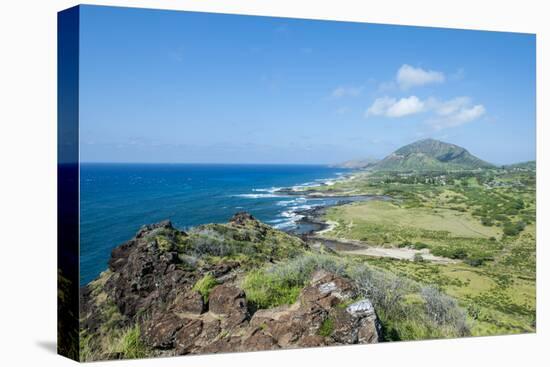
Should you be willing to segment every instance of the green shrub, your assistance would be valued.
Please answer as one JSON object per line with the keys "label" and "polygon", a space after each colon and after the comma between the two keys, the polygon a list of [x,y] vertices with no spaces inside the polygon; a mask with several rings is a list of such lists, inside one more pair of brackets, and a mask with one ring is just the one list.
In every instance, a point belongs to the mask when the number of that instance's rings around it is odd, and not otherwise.
{"label": "green shrub", "polygon": [[503,227],[503,233],[508,236],[514,236],[518,235],[521,231],[523,231],[526,225],[523,221],[518,221],[516,224],[508,223]]}
{"label": "green shrub", "polygon": [[421,295],[425,303],[425,308],[427,317],[438,326],[449,326],[459,334],[456,336],[463,336],[468,334],[468,328],[466,322],[466,317],[464,312],[458,305],[455,299],[442,293],[434,287],[430,286],[421,288]]}
{"label": "green shrub", "polygon": [[487,217],[482,217],[481,220],[482,225],[487,226],[492,226],[494,224],[493,220]]}
{"label": "green shrub", "polygon": [[413,248],[417,250],[421,250],[429,247],[428,246],[428,245],[424,243],[419,242],[415,242],[417,243],[414,243]]}
{"label": "green shrub", "polygon": [[431,250],[433,255],[445,257],[455,259],[465,259],[468,255],[467,250],[461,247],[451,247],[453,248],[445,247],[436,247]]}
{"label": "green shrub", "polygon": [[243,281],[242,286],[247,295],[248,302],[251,302],[252,306],[261,309],[275,307],[284,304],[291,304],[295,302],[301,290],[309,280],[313,272],[317,270],[322,269],[338,274],[344,274],[346,263],[336,256],[316,254],[307,254],[288,261],[284,263],[277,264],[266,268],[249,272]]}
{"label": "green shrub", "polygon": [[118,344],[116,344],[115,350],[121,353],[125,359],[143,358],[147,356],[148,351],[145,345],[141,339],[141,333],[139,325],[136,324],[135,326],[126,330],[121,336],[118,341]]}
{"label": "green shrub", "polygon": [[424,258],[423,257],[420,253],[416,253],[414,256],[413,261],[419,263],[420,263],[424,262]]}
{"label": "green shrub", "polygon": [[404,241],[398,244],[398,246],[399,248],[412,247],[412,243],[410,241],[406,240],[407,241]]}
{"label": "green shrub", "polygon": [[331,336],[334,330],[334,324],[333,320],[329,317],[324,320],[321,325],[318,331],[319,336],[327,337]]}
{"label": "green shrub", "polygon": [[301,282],[297,279],[287,279],[278,277],[261,270],[257,270],[249,273],[245,278],[242,285],[248,300],[255,309],[264,309],[274,307],[285,304],[291,304],[295,302],[302,287]]}
{"label": "green shrub", "polygon": [[210,274],[206,274],[204,277],[197,281],[193,287],[193,290],[198,291],[202,296],[205,303],[208,302],[209,295],[211,291],[218,283],[216,279]]}
{"label": "green shrub", "polygon": [[[364,263],[355,262],[332,255],[306,254],[284,263],[276,264],[266,268],[253,271],[247,274],[243,281],[242,286],[252,307],[260,309],[274,307],[284,304],[291,304],[295,302],[301,290],[308,283],[314,270],[323,269],[351,279],[360,291],[360,296],[370,299],[386,332],[393,335],[387,336],[387,340],[413,340],[429,338],[454,337],[467,334],[468,330],[464,323],[460,322],[460,309],[454,299],[442,294],[427,294],[430,307],[418,303],[412,304],[408,299],[409,295],[422,299],[420,293],[422,288],[419,284],[386,271],[375,269]],[[320,334],[327,335],[331,333],[331,319],[321,327]],[[439,318],[444,322],[438,323]]]}

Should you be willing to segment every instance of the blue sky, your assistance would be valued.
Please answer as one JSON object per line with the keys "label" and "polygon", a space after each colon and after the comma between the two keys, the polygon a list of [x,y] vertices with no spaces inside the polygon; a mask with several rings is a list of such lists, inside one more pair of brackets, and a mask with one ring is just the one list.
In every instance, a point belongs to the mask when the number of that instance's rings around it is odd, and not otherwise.
{"label": "blue sky", "polygon": [[81,10],[80,89],[80,153],[82,161],[96,162],[301,163],[333,163],[355,158],[382,157],[401,146],[419,139],[431,137],[463,146],[482,159],[499,164],[535,159],[535,35],[276,18],[85,6]]}

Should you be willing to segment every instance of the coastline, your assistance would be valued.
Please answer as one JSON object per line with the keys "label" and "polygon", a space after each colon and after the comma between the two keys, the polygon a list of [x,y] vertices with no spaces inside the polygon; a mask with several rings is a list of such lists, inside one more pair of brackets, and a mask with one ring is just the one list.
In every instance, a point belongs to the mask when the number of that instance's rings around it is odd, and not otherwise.
{"label": "coastline", "polygon": [[[339,223],[323,218],[328,208],[371,200],[394,200],[390,196],[382,195],[356,195],[339,192],[321,193],[306,186],[298,186],[305,189],[296,190],[295,187],[275,190],[275,194],[282,193],[299,197],[312,198],[334,198],[338,200],[333,203],[322,205],[307,209],[299,210],[294,213],[301,218],[295,221],[296,228],[287,230],[288,233],[299,236],[313,247],[323,246],[331,250],[348,255],[359,255],[373,257],[391,258],[399,260],[414,261],[419,254],[423,260],[439,264],[457,264],[457,260],[431,254],[428,249],[399,248],[372,246],[362,241],[329,237],[325,235],[337,227]],[[354,178],[352,174],[338,181],[343,181]]]}

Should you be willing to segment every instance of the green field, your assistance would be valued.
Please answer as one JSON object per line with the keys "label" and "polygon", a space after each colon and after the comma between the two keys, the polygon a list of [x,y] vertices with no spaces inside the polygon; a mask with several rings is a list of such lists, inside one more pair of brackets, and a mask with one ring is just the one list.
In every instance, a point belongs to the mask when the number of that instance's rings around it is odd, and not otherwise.
{"label": "green field", "polygon": [[535,171],[531,169],[489,169],[466,172],[396,173],[371,172],[358,174],[352,179],[318,189],[325,192],[388,195],[390,200],[361,202],[330,208],[324,218],[338,224],[324,235],[331,238],[361,241],[368,246],[426,248],[434,255],[455,259],[455,264],[442,264],[360,256],[363,261],[423,284],[431,284],[458,300],[461,306],[467,311],[473,335],[488,335],[533,332],[536,324],[535,239]]}
{"label": "green field", "polygon": [[332,208],[327,218],[337,222],[341,225],[337,230],[340,236],[348,235],[352,238],[359,239],[362,234],[368,233],[369,228],[376,226],[387,227],[389,231],[402,231],[420,229],[428,231],[445,231],[456,237],[488,238],[500,236],[502,232],[499,228],[483,226],[480,221],[467,213],[445,208],[438,208],[434,209],[422,207],[416,208],[405,208],[389,201],[370,201],[339,207]]}

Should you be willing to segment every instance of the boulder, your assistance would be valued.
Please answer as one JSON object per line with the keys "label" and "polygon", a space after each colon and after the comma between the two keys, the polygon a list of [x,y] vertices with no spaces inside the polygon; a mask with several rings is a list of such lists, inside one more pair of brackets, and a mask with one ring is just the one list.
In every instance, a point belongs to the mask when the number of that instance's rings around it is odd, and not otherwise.
{"label": "boulder", "polygon": [[321,305],[325,310],[333,307],[345,300],[351,299],[357,296],[357,292],[351,281],[348,280],[340,276],[321,270],[313,273],[311,284],[303,289],[300,295],[300,300],[305,307],[309,306],[312,302]]}
{"label": "boulder", "polygon": [[229,223],[239,226],[244,226],[250,221],[256,221],[256,219],[250,214],[246,212],[236,212],[230,220]]}
{"label": "boulder", "polygon": [[227,316],[238,313],[239,314],[247,314],[247,304],[244,291],[234,286],[223,284],[213,288],[209,296],[209,310],[215,314]]}
{"label": "boulder", "polygon": [[250,336],[243,340],[242,345],[242,349],[246,351],[255,351],[268,350],[279,349],[280,347],[272,336],[262,330],[258,328],[252,332]]}
{"label": "boulder", "polygon": [[336,342],[344,344],[369,343],[378,343],[381,331],[380,324],[375,313],[374,308],[370,300],[366,299],[361,300],[353,303],[344,309],[338,307],[330,311],[329,316],[333,322],[333,331],[331,336]]}
{"label": "boulder", "polygon": [[346,309],[346,311],[358,320],[358,334],[357,343],[375,343],[379,342],[381,333],[381,325],[375,311],[374,307],[369,299],[363,299],[350,305]]}
{"label": "boulder", "polygon": [[144,337],[147,344],[153,348],[164,349],[174,348],[174,341],[176,333],[181,329],[184,324],[184,320],[181,319],[176,315],[172,313],[167,313],[165,314],[161,314],[156,317],[154,317],[148,322],[148,326],[145,331]]}
{"label": "boulder", "polygon": [[204,312],[205,307],[202,295],[196,291],[191,290],[181,295],[177,296],[173,304],[173,311],[177,313],[187,313],[199,315]]}
{"label": "boulder", "polygon": [[176,353],[180,355],[190,353],[195,345],[195,342],[201,334],[203,330],[203,321],[199,319],[193,319],[191,320],[186,320],[185,324],[181,328],[175,335],[175,341]]}

